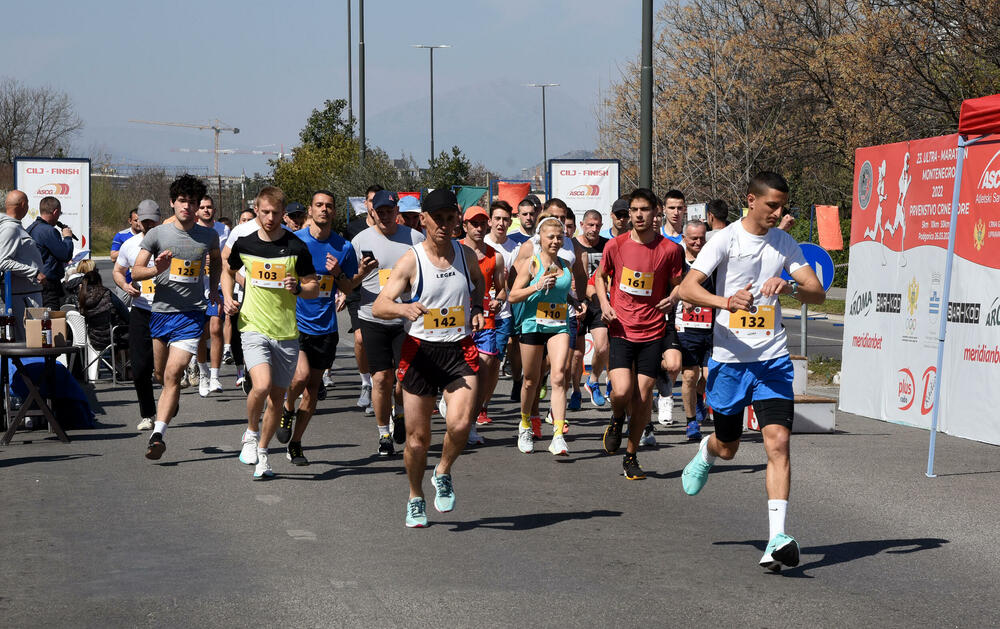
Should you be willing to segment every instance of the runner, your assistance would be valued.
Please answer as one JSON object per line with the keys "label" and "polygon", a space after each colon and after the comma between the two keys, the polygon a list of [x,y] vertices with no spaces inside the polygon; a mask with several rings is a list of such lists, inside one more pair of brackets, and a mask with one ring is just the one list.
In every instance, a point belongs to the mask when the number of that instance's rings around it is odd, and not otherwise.
{"label": "runner", "polygon": [[[680,247],[666,239],[653,228],[653,217],[656,211],[656,197],[649,189],[639,188],[630,194],[630,209],[631,231],[615,238],[605,248],[600,271],[595,278],[595,286],[610,338],[609,372],[612,385],[611,403],[612,416],[603,438],[604,450],[611,455],[620,447],[627,406],[632,403],[632,415],[629,421],[629,436],[623,467],[626,478],[633,480],[646,478],[636,458],[637,447],[650,418],[652,402],[652,392],[665,350],[672,362],[681,363],[675,331],[664,316],[670,305],[669,294],[680,279],[684,257]],[[610,281],[610,294],[607,285],[606,276]]]}
{"label": "runner", "polygon": [[615,201],[612,205],[611,212],[611,224],[605,229],[600,232],[601,236],[610,240],[624,233],[628,233],[630,229],[629,220],[629,203],[628,196],[623,196]]}
{"label": "runner", "polygon": [[519,203],[517,211],[518,226],[515,230],[508,234],[509,238],[519,245],[522,244],[531,238],[535,232],[537,214],[542,210],[542,205],[538,198],[534,195],[528,195]]}
{"label": "runner", "polygon": [[[391,322],[403,317],[407,322],[407,334],[397,374],[403,384],[407,434],[406,438],[405,461],[410,488],[405,521],[407,527],[427,526],[426,508],[422,487],[430,441],[430,418],[438,392],[442,391],[447,405],[446,430],[440,461],[433,472],[432,480],[435,487],[435,506],[440,513],[451,511],[456,503],[450,470],[466,444],[477,397],[477,351],[470,335],[483,328],[484,281],[473,253],[451,238],[455,225],[459,224],[460,216],[456,196],[446,188],[438,188],[427,195],[423,204],[422,222],[428,239],[414,245],[395,265],[388,282],[375,301],[372,313]],[[412,299],[405,299],[412,292]]]}
{"label": "runner", "polygon": [[118,232],[114,236],[111,244],[109,257],[112,263],[116,263],[122,245],[135,236],[144,233],[137,215],[138,208],[134,208],[130,211],[129,218],[129,227]]}
{"label": "runner", "polygon": [[664,222],[662,228],[662,232],[664,236],[678,245],[682,244],[684,226],[686,218],[686,213],[687,209],[684,194],[678,190],[672,189],[667,192],[663,201],[664,217]]}
{"label": "runner", "polygon": [[[507,233],[511,224],[513,213],[511,206],[506,201],[496,200],[490,206],[490,232],[484,238],[485,242],[494,248],[500,256],[497,262],[503,262],[505,282],[504,287],[508,290],[513,276],[512,267],[520,245],[508,237]],[[509,374],[521,374],[520,351],[515,337],[513,316],[509,300],[505,300],[496,315],[496,339],[498,350],[498,367],[507,358],[510,365]],[[484,408],[477,419],[479,425],[487,424],[492,421]],[[517,390],[517,399],[520,399],[521,380],[514,380],[512,390]]]}
{"label": "runner", "polygon": [[478,434],[476,423],[491,423],[486,412],[486,406],[497,384],[499,373],[499,351],[496,318],[502,304],[507,301],[505,282],[504,262],[495,249],[484,241],[490,229],[488,213],[480,206],[471,206],[464,212],[463,221],[466,234],[462,244],[475,253],[480,271],[485,283],[483,328],[474,334],[474,341],[479,352],[478,375],[477,421],[472,425],[468,440],[468,445],[479,445],[484,443],[484,439]]}
{"label": "runner", "polygon": [[706,204],[706,220],[709,230],[706,234],[706,242],[712,238],[717,232],[726,227],[729,223],[729,208],[725,201],[719,199],[715,199]]}
{"label": "runner", "polygon": [[[688,307],[681,302],[676,305],[676,324],[681,352],[682,378],[681,398],[686,418],[686,436],[691,440],[701,440],[701,423],[707,419],[707,409],[702,399],[708,374],[707,365],[712,352],[712,339],[714,323],[714,310],[698,306]],[[689,269],[705,244],[707,225],[696,219],[688,222],[684,227],[685,274]],[[702,284],[709,293],[715,294],[714,275],[707,277]]]}
{"label": "runner", "polygon": [[[361,301],[361,286],[359,285],[354,291],[346,295],[344,302],[349,314],[354,343],[354,352],[358,367],[361,384],[361,391],[356,405],[363,409],[366,416],[374,416],[374,410],[372,404],[372,380],[368,359],[362,337],[360,321],[358,314]],[[356,217],[348,223],[344,230],[343,235],[346,240],[353,242],[354,238],[373,224],[372,215],[373,211],[372,202],[374,195],[385,189],[380,185],[372,184],[366,191],[365,202],[362,208],[355,208]],[[355,255],[360,253],[355,249]]]}
{"label": "runner", "polygon": [[[580,331],[574,352],[573,373],[574,395],[579,394],[579,385],[584,373],[585,336],[589,332],[593,340],[592,366],[590,374],[584,386],[590,395],[592,403],[600,408],[607,402],[600,388],[600,377],[607,368],[608,350],[607,326],[601,315],[600,304],[595,295],[588,302],[587,312],[580,324]],[[577,246],[582,250],[587,278],[592,278],[600,267],[603,252],[609,240],[600,235],[603,220],[599,211],[589,210],[584,214],[581,233],[577,238]]]}
{"label": "runner", "polygon": [[[129,314],[129,352],[132,370],[132,377],[140,412],[140,421],[136,427],[139,431],[150,430],[154,427],[156,408],[153,387],[153,346],[150,331],[150,319],[156,280],[151,278],[140,283],[132,281],[130,271],[139,253],[144,234],[160,224],[160,209],[154,200],[144,200],[139,203],[134,215],[141,231],[122,243],[118,249],[113,270],[113,278],[117,286],[132,298]],[[153,264],[152,259],[146,266]]]}
{"label": "runner", "polygon": [[[268,459],[268,445],[278,426],[286,390],[291,382],[299,352],[298,331],[295,314],[297,298],[315,299],[320,291],[310,253],[305,243],[282,226],[286,200],[281,188],[269,186],[260,190],[255,200],[259,227],[256,232],[239,238],[230,249],[226,274],[221,279],[226,311],[231,316],[237,316],[246,365],[252,384],[246,403],[248,426],[242,437],[240,462],[255,466],[252,480],[262,480],[275,476]],[[246,268],[245,296],[241,306],[233,297],[236,272]]]}
{"label": "runner", "polygon": [[[372,402],[379,438],[378,456],[391,456],[395,454],[393,443],[403,444],[406,438],[406,431],[403,425],[403,407],[402,390],[396,382],[395,370],[399,363],[403,341],[406,335],[403,319],[385,320],[372,314],[372,305],[379,293],[385,289],[395,265],[410,248],[424,240],[424,236],[396,222],[398,212],[396,201],[388,191],[380,190],[374,194],[370,214],[372,225],[356,236],[351,243],[358,258],[358,267],[371,270],[365,275],[361,285],[361,300],[358,312],[361,334],[372,375]],[[390,437],[390,414],[395,401],[393,433]]]}
{"label": "runner", "polygon": [[[715,327],[713,356],[708,365],[708,403],[714,410],[715,433],[702,439],[699,450],[681,474],[684,492],[695,496],[708,481],[708,473],[717,457],[730,461],[738,451],[745,407],[752,402],[768,458],[765,484],[768,498],[769,542],[759,564],[774,571],[799,564],[799,546],[784,530],[790,486],[789,442],[794,412],[793,368],[789,358],[778,295],[787,294],[804,303],[821,304],[826,295],[793,237],[775,228],[788,199],[789,186],[781,175],[764,171],[750,179],[747,197],[748,215],[720,231],[701,251],[681,285],[680,297],[686,304],[719,309]],[[701,285],[712,273],[716,273],[716,294],[712,294]],[[780,277],[783,269],[794,279],[788,283]]]}
{"label": "runner", "polygon": [[[335,213],[335,194],[326,190],[319,190],[313,194],[308,211],[307,227],[294,234],[307,245],[311,258],[313,267],[318,270],[319,294],[315,299],[299,298],[296,303],[296,319],[299,332],[297,366],[284,403],[284,411],[276,435],[280,443],[287,443],[287,458],[295,465],[309,465],[300,444],[306,428],[315,411],[324,371],[332,367],[339,341],[335,297],[338,290],[346,294],[351,292],[370,268],[358,272],[356,255],[351,244],[331,230]],[[302,400],[296,413],[295,402],[301,394]]]}
{"label": "runner", "polygon": [[[218,286],[221,269],[218,234],[213,230],[197,225],[196,210],[206,190],[205,183],[186,173],[174,180],[170,186],[169,195],[175,221],[170,224],[157,226],[145,233],[132,268],[132,280],[139,283],[155,278],[154,295],[149,324],[153,347],[155,377],[163,386],[157,405],[156,419],[145,457],[154,461],[160,459],[166,448],[164,438],[167,427],[178,410],[180,379],[190,359],[196,352],[205,323],[206,304],[203,287],[204,262],[207,254],[209,261],[209,286]],[[218,293],[213,289],[208,297],[210,302],[218,302]]]}
{"label": "runner", "polygon": [[[206,397],[211,393],[219,393],[223,391],[219,376],[223,354],[223,323],[225,316],[218,305],[210,303],[207,309],[208,323],[199,344],[198,356],[199,376],[199,393],[201,397]],[[224,224],[215,220],[214,199],[210,196],[205,194],[199,205],[198,216],[198,225],[213,229],[219,234],[220,243],[227,242],[230,231]],[[211,365],[207,362],[210,356]],[[206,285],[206,293],[210,288]]]}
{"label": "runner", "polygon": [[399,222],[413,230],[422,233],[421,221],[420,217],[421,213],[421,208],[419,198],[412,196],[404,196],[399,199],[398,208],[399,206]]}
{"label": "runner", "polygon": [[516,274],[510,293],[510,302],[524,304],[518,311],[517,320],[524,370],[524,379],[521,397],[521,415],[517,441],[519,450],[524,453],[534,452],[533,438],[541,428],[537,417],[538,391],[543,375],[542,366],[546,351],[551,365],[553,436],[548,449],[554,455],[568,456],[568,448],[563,436],[566,407],[566,378],[570,346],[568,318],[572,315],[568,304],[574,300],[571,296],[572,273],[570,264],[559,256],[564,240],[564,227],[560,219],[544,210],[539,216],[538,228],[539,246],[538,252],[530,257],[519,259],[515,266]]}

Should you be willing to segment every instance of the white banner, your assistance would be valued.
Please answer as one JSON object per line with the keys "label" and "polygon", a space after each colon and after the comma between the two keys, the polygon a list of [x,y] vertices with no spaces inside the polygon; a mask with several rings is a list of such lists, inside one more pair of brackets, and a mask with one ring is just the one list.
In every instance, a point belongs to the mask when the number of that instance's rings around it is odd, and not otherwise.
{"label": "white banner", "polygon": [[74,242],[74,255],[90,248],[90,159],[80,159],[16,158],[15,163],[15,187],[25,193],[28,198],[29,210],[22,222],[26,228],[37,218],[39,203],[42,198],[52,196],[59,200],[62,211],[61,222],[70,227],[79,240]]}
{"label": "white banner", "polygon": [[589,210],[596,210],[602,214],[604,228],[610,227],[610,213],[612,204],[620,197],[620,168],[618,160],[549,160],[550,186],[549,197],[561,198],[574,212],[578,224],[582,222],[583,214]]}

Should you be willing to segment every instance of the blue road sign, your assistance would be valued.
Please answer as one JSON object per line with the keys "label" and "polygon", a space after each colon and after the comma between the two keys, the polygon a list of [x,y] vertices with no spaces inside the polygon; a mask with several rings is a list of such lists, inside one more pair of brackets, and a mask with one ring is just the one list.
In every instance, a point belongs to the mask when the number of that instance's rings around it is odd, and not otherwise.
{"label": "blue road sign", "polygon": [[[829,290],[833,282],[835,271],[833,260],[827,251],[818,245],[807,242],[798,244],[807,262],[814,270],[825,291]],[[789,282],[792,279],[788,272],[782,271],[782,278]]]}

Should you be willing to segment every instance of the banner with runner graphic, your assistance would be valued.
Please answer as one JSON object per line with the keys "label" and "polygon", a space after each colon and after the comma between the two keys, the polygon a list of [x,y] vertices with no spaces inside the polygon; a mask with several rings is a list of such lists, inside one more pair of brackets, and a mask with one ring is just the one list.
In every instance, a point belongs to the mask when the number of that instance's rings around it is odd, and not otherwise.
{"label": "banner with runner graphic", "polygon": [[845,320],[840,409],[868,417],[929,428],[937,376],[935,368],[940,318],[947,317],[947,331],[942,368],[939,423],[942,432],[1000,445],[1000,389],[994,385],[1000,378],[1000,143],[985,141],[967,148],[960,193],[950,301],[946,312],[941,308],[957,150],[957,134],[858,149],[856,153],[848,290]]}

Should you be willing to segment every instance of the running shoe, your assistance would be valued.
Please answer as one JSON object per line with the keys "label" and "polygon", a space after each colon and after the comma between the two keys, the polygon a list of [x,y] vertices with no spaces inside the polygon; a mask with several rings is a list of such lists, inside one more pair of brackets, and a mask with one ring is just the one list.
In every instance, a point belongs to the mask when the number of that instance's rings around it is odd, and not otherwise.
{"label": "running shoe", "polygon": [[546,397],[548,392],[547,385],[543,383],[539,388],[538,395],[538,399],[543,401]]}
{"label": "running shoe", "polygon": [[602,442],[606,453],[613,454],[617,452],[621,444],[622,436],[622,430],[624,419],[620,419],[612,418],[603,435]]}
{"label": "running shoe", "polygon": [[690,462],[685,467],[682,473],[682,485],[685,493],[692,496],[698,494],[708,480],[708,474],[713,464],[708,463],[703,459],[702,450],[707,447],[706,441],[710,437],[705,437],[699,447],[698,451]]}
{"label": "running shoe", "polygon": [[397,444],[404,444],[406,439],[405,421],[403,415],[396,415],[391,421],[390,431],[392,436],[393,441]]}
{"label": "running shoe", "polygon": [[542,438],[541,426],[542,422],[541,418],[537,416],[530,417],[531,428],[532,434],[534,438],[538,439]]}
{"label": "running shoe", "polygon": [[204,398],[210,394],[210,379],[207,375],[205,376],[199,376],[198,380],[199,384],[199,395]]}
{"label": "running shoe", "polygon": [[606,404],[606,399],[601,390],[599,382],[596,383],[587,378],[584,385],[591,397],[591,401],[595,406],[602,407]]}
{"label": "running shoe", "polygon": [[477,425],[486,425],[492,423],[493,420],[488,416],[485,407],[479,413],[476,422]]}
{"label": "running shoe", "polygon": [[447,405],[443,396],[438,400],[437,408],[439,413],[442,418],[447,418]]}
{"label": "running shoe", "polygon": [[300,466],[308,466],[309,463],[303,452],[301,442],[289,442],[286,451],[286,456],[293,465]]}
{"label": "running shoe", "polygon": [[612,386],[611,382],[610,377],[606,383],[606,392],[605,396],[606,398],[610,398],[612,391]]}
{"label": "running shoe", "polygon": [[151,460],[156,460],[160,459],[166,448],[162,433],[154,432],[149,439],[147,450],[145,457]]}
{"label": "running shoe", "polygon": [[252,388],[252,381],[249,373],[244,370],[246,369],[242,369],[237,373],[242,377],[238,381],[244,393],[248,395]]}
{"label": "running shoe", "polygon": [[652,423],[650,423],[643,429],[643,434],[638,445],[643,446],[656,446],[656,440]]}
{"label": "running shoe", "polygon": [[229,365],[234,364],[234,360],[231,349],[225,349],[224,351],[222,360],[224,364]]}
{"label": "running shoe", "polygon": [[252,477],[254,481],[268,479],[274,477],[275,475],[269,464],[267,452],[260,452],[256,455],[258,460]]}
{"label": "running shoe", "polygon": [[409,528],[423,528],[427,526],[426,506],[424,498],[420,497],[416,497],[409,500],[407,504],[405,526]]}
{"label": "running shoe", "polygon": [[283,408],[282,416],[279,421],[279,426],[276,432],[276,437],[279,442],[283,444],[287,444],[291,438],[294,421],[296,417],[296,411]]}
{"label": "running shoe", "polygon": [[522,380],[514,379],[512,385],[512,389],[510,395],[510,401],[515,402],[520,402],[522,385]]}
{"label": "running shoe", "polygon": [[189,363],[186,370],[189,382],[192,386],[199,380],[200,369],[197,362],[193,356],[192,359]]}
{"label": "running shoe", "polygon": [[239,462],[249,465],[255,465],[258,461],[257,451],[258,439],[247,430],[242,437],[242,445],[239,457]]}
{"label": "running shoe", "polygon": [[580,410],[582,403],[582,396],[580,391],[576,391],[571,394],[568,403],[567,410],[574,411]]}
{"label": "running shoe", "polygon": [[331,387],[335,386],[335,382],[333,376],[332,370],[326,370],[323,375],[323,384],[327,387]]}
{"label": "running shoe", "polygon": [[518,449],[523,453],[533,453],[533,438],[531,429],[518,427]]}
{"label": "running shoe", "polygon": [[776,572],[780,570],[782,566],[789,567],[794,567],[799,565],[800,557],[800,549],[798,544],[795,539],[784,533],[779,533],[770,540],[759,562],[760,566]]}
{"label": "running shoe", "polygon": [[218,377],[210,378],[209,389],[210,393],[220,393],[224,390],[221,382]]}
{"label": "running shoe", "polygon": [[151,416],[147,418],[142,418],[140,422],[137,424],[136,429],[142,431],[150,430],[154,428],[154,420]]}
{"label": "running shoe", "polygon": [[450,474],[438,474],[435,469],[432,475],[432,481],[435,487],[435,494],[434,505],[437,510],[442,513],[451,512],[454,508],[456,499],[452,483],[452,479]]}
{"label": "running shoe", "polygon": [[699,422],[704,423],[707,421],[710,421],[709,412],[704,400],[699,397],[696,403],[696,418]]}
{"label": "running shoe", "polygon": [[361,408],[365,408],[371,406],[372,402],[372,386],[364,383],[361,388],[361,392],[356,405]]}
{"label": "running shoe", "polygon": [[685,433],[689,441],[700,441],[702,438],[702,434],[700,430],[700,424],[696,418],[687,424]]}
{"label": "running shoe", "polygon": [[380,436],[379,441],[378,455],[381,457],[387,457],[395,455],[393,440],[390,435],[387,434]]}
{"label": "running shoe", "polygon": [[326,400],[328,393],[326,385],[321,383],[317,391],[317,400],[322,401]]}
{"label": "running shoe", "polygon": [[657,420],[659,424],[665,426],[672,425],[675,423],[672,416],[673,410],[673,399],[672,394],[668,396],[659,396],[657,403]]}
{"label": "running shoe", "polygon": [[179,382],[179,389],[185,389],[191,386],[188,377],[186,369],[184,373],[183,373]]}
{"label": "running shoe", "polygon": [[485,442],[484,438],[478,433],[475,422],[471,427],[467,441],[467,445],[483,445]]}
{"label": "running shoe", "polygon": [[625,477],[630,480],[641,480],[646,478],[645,474],[639,465],[635,454],[630,454],[626,453],[623,458],[623,472]]}
{"label": "running shoe", "polygon": [[565,439],[562,434],[555,433],[548,448],[549,452],[556,456],[568,456],[568,448]]}
{"label": "running shoe", "polygon": [[[550,410],[547,413],[545,420],[546,423],[550,425],[554,423],[554,417],[550,408]],[[563,424],[563,428],[562,433],[566,435],[569,431],[569,423],[567,419],[564,419]],[[541,435],[538,435],[538,438],[541,438]]]}

